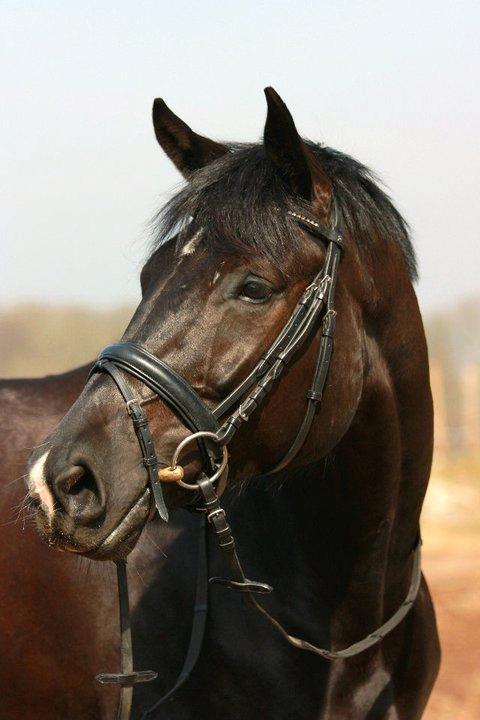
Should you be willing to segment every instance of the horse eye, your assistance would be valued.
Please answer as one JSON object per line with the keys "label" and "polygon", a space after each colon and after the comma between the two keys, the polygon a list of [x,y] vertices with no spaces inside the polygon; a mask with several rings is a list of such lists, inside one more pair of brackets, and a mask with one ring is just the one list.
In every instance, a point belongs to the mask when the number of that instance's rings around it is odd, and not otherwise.
{"label": "horse eye", "polygon": [[240,297],[250,302],[258,303],[265,302],[272,296],[272,288],[268,285],[259,280],[250,279],[244,283],[240,291]]}

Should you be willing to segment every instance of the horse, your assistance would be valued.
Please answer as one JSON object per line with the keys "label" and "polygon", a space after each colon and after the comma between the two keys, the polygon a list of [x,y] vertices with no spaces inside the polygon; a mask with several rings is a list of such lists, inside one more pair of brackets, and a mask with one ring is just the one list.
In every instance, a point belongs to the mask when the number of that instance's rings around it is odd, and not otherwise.
{"label": "horse", "polygon": [[[150,566],[146,591],[133,594],[133,625],[137,664],[157,670],[159,679],[137,686],[133,703],[133,718],[322,718],[414,720],[421,718],[438,671],[440,652],[433,605],[420,568],[419,518],[431,468],[433,416],[425,335],[414,287],[416,262],[406,223],[369,170],[350,156],[301,138],[288,107],[271,87],[266,89],[267,115],[262,143],[225,144],[197,134],[158,98],[153,105],[154,130],[159,144],[187,181],[155,218],[155,244],[141,275],[142,299],[120,343],[102,351],[81,394],[42,446],[30,457],[28,485],[41,536],[53,547],[99,561],[114,560],[121,568],[130,552],[136,556],[151,532],[168,539],[168,559],[158,554],[156,573]],[[164,706],[154,702],[174,680],[190,624],[185,614],[194,593],[196,555],[195,526],[209,519],[206,552],[211,580],[206,628],[195,668]],[[189,507],[194,511],[172,531],[168,518]],[[133,683],[140,674],[115,674],[115,682]]]}
{"label": "horse", "polygon": [[[53,552],[40,538],[29,515],[23,480],[23,471],[32,448],[40,446],[46,432],[53,430],[82,390],[92,363],[61,374],[31,379],[0,380],[0,429],[2,464],[0,483],[0,541],[3,551],[0,557],[0,635],[3,651],[0,673],[0,720],[95,720],[113,718],[117,702],[115,691],[100,687],[93,679],[100,667],[114,666],[118,661],[114,639],[117,631],[116,603],[113,591],[114,572],[97,572],[100,568],[84,558]],[[144,536],[133,554],[133,562],[136,572],[129,582],[134,596],[151,595],[165,570],[162,565],[169,541],[176,542],[180,530],[190,543],[197,541],[190,514],[180,512],[168,536],[157,537],[154,523],[149,529],[151,537]],[[156,608],[144,600],[142,613],[155,623]],[[190,597],[187,577],[183,613],[188,614]],[[142,633],[138,632],[136,649],[142,651]],[[186,563],[184,572],[191,573],[196,569]],[[181,662],[182,647],[180,647],[177,662]],[[160,547],[162,552],[160,562],[157,556]],[[148,645],[148,634],[143,638]]]}
{"label": "horse", "polygon": [[0,556],[0,634],[3,649],[0,676],[0,719],[7,720],[22,718],[26,720],[52,720],[108,717],[108,709],[115,706],[116,698],[107,692],[100,693],[91,680],[99,663],[115,663],[116,649],[108,646],[108,639],[116,630],[111,582],[80,563],[81,559],[52,552],[41,540],[29,515],[23,480],[23,471],[32,448],[39,445],[47,432],[54,428],[80,393],[88,375],[90,364],[58,375],[31,379],[12,379],[0,381],[0,399],[2,411],[0,417],[2,468],[0,483],[0,540],[3,550]]}
{"label": "horse", "polygon": [[[78,575],[78,560],[51,552],[40,539],[24,507],[25,493],[22,473],[30,452],[59,421],[79,394],[86,380],[90,365],[66,373],[45,378],[1,380],[0,385],[0,399],[2,410],[0,418],[2,466],[0,493],[0,540],[3,550],[0,557],[0,633],[3,651],[0,678],[0,717],[9,720],[16,718],[79,717],[79,699],[82,693],[88,695],[88,662],[82,661],[82,653],[90,646],[98,648],[93,624],[83,627],[78,620],[83,614],[95,618],[98,612],[98,602],[89,614],[87,592],[83,597]],[[70,698],[65,696],[62,667],[72,675],[71,687],[77,688]],[[103,660],[104,654],[93,651],[91,658],[94,664]],[[97,592],[103,590],[97,579],[90,577],[90,582]],[[78,655],[69,659],[72,643],[78,648]],[[111,615],[107,596],[107,618]]]}

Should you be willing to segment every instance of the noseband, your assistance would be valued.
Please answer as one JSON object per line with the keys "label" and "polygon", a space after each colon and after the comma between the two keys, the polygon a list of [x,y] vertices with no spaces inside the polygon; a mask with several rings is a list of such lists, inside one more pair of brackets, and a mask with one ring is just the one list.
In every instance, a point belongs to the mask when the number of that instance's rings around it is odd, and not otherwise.
{"label": "noseband", "polygon": [[[173,481],[192,491],[214,530],[230,571],[230,578],[210,578],[210,582],[228,586],[243,593],[246,601],[262,614],[289,644],[331,660],[350,658],[377,644],[401,622],[415,601],[421,581],[420,539],[413,550],[413,566],[410,586],[404,602],[389,620],[362,640],[342,650],[334,651],[317,647],[308,642],[290,635],[253,597],[253,593],[268,593],[272,591],[271,585],[246,578],[235,548],[235,542],[219,499],[226,481],[227,447],[237,431],[261,404],[299,351],[320,325],[318,354],[313,377],[306,393],[306,408],[303,420],[290,447],[284,456],[266,475],[282,470],[294,459],[304,444],[313,422],[317,405],[322,399],[332,354],[336,315],[334,307],[334,295],[343,244],[342,234],[336,224],[332,229],[304,213],[288,212],[288,216],[315,237],[327,243],[327,253],[323,267],[304,291],[289,319],[273,343],[246,378],[214,409],[208,407],[188,382],[169,366],[138,344],[127,342],[110,345],[101,351],[90,373],[106,372],[112,377],[125,401],[141,450],[155,504],[161,519],[168,521],[168,513],[163,496],[162,481]],[[142,406],[146,401],[137,398],[124,374],[134,376],[156,394],[192,433],[179,444],[169,465],[157,458],[148,420]],[[151,680],[157,675],[151,671],[133,672],[125,564],[117,563],[120,603],[122,672],[96,677],[101,683],[115,683],[122,686],[122,696],[117,718],[129,718],[132,685]],[[188,677],[200,652],[205,622],[207,593],[202,577],[206,576],[206,554],[200,555],[196,605],[204,609],[195,613],[191,639],[183,669],[173,688],[141,717],[146,718],[162,703],[173,695]],[[178,460],[184,445],[196,441],[202,458],[202,472],[194,485],[183,481],[183,469]],[[199,544],[204,547],[204,537]]]}

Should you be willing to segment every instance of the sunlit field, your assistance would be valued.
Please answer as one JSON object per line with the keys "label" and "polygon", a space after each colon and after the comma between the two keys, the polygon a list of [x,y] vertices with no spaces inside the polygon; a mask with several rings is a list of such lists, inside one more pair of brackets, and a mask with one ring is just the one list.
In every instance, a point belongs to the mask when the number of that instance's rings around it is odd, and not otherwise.
{"label": "sunlit field", "polygon": [[433,693],[425,716],[426,720],[477,720],[480,715],[480,676],[478,671],[480,660],[480,495],[480,456],[461,459],[433,472],[424,508],[422,527],[424,542],[424,571],[434,600],[442,647],[442,663],[440,675]]}

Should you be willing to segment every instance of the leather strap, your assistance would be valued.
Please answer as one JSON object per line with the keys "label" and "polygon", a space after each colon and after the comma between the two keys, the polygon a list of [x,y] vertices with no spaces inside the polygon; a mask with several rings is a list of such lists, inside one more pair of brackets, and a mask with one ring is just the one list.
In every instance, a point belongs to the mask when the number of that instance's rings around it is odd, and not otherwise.
{"label": "leather strap", "polygon": [[230,527],[226,519],[226,513],[220,505],[218,496],[210,479],[205,476],[199,479],[198,484],[203,497],[208,522],[212,525],[220,547],[228,564],[232,578],[221,578],[217,577],[208,579],[210,583],[216,583],[228,586],[246,593],[250,596],[250,593],[270,593],[272,589],[271,585],[250,580],[245,577],[241,563],[236,552],[235,541]]}
{"label": "leather strap", "polygon": [[106,372],[112,377],[124,399],[141,449],[144,465],[147,471],[150,485],[155,504],[161,518],[167,523],[169,517],[163,496],[162,485],[158,478],[157,472],[159,464],[156,454],[153,440],[147,418],[139,402],[135,397],[129,385],[124,377],[113,362],[103,359],[97,362],[98,368]]}
{"label": "leather strap", "polygon": [[120,560],[116,562],[119,605],[120,635],[120,649],[121,669],[120,673],[102,673],[96,676],[96,680],[102,684],[112,684],[121,686],[120,697],[117,709],[116,720],[129,720],[131,711],[134,685],[154,680],[157,676],[156,671],[133,671],[133,659],[130,614],[126,565],[126,560]]}
{"label": "leather strap", "polygon": [[312,216],[306,214],[305,212],[299,213],[291,211],[287,211],[287,214],[296,220],[299,225],[308,232],[322,239],[326,239],[330,242],[334,242],[342,249],[344,244],[343,238],[336,224],[332,227],[325,225]]}
{"label": "leather strap", "polygon": [[380,642],[401,623],[411,609],[417,597],[421,582],[421,541],[420,536],[413,551],[413,560],[411,580],[408,592],[403,602],[394,614],[382,625],[361,640],[345,648],[336,651],[318,647],[307,641],[289,634],[281,624],[274,618],[253,598],[251,599],[255,607],[283,637],[289,644],[299,649],[311,652],[331,661],[341,659],[346,659],[356,656]]}
{"label": "leather strap", "polygon": [[[312,382],[307,392],[307,407],[300,427],[292,443],[283,458],[265,474],[273,474],[285,468],[296,456],[302,447],[309,433],[315,416],[316,406],[322,398],[333,350],[333,338],[336,326],[334,304],[334,295],[342,245],[339,231],[335,227],[331,232],[338,241],[332,239],[329,244],[324,267],[305,291],[287,324],[262,359],[241,385],[234,390],[214,411],[216,417],[226,410],[246,391],[255,386],[231,416],[224,421],[218,433],[223,443],[228,443],[241,425],[246,422],[266,396],[294,356],[310,336],[323,310],[326,309],[321,328],[317,362]],[[318,224],[320,236],[325,235],[323,226]]]}
{"label": "leather strap", "polygon": [[333,650],[318,647],[309,642],[292,635],[256,600],[252,593],[267,593],[273,591],[270,585],[246,579],[241,563],[235,551],[235,542],[225,516],[224,510],[220,507],[219,502],[212,484],[207,478],[199,482],[200,488],[205,500],[206,507],[210,517],[222,551],[225,557],[233,579],[223,578],[210,578],[210,582],[224,585],[244,593],[244,597],[257,611],[261,613],[281,636],[291,645],[299,649],[311,652],[328,660],[347,659],[358,655],[381,641],[395,628],[400,624],[412,607],[418,594],[421,582],[421,537],[419,536],[413,550],[412,571],[410,585],[404,601],[394,614],[378,628],[359,641],[341,650]]}
{"label": "leather strap", "polygon": [[[141,346],[131,342],[111,344],[101,351],[89,375],[106,370],[112,377],[125,400],[134,424],[139,423],[145,430],[139,434],[136,430],[142,450],[145,466],[149,468],[142,444],[148,433],[150,441],[151,435],[146,417],[128,384],[123,378],[119,369],[137,378],[153,391],[171,409],[187,428],[194,432],[202,430],[217,432],[219,425],[213,413],[189,384],[169,366]],[[207,439],[197,441],[206,470],[212,467],[211,458],[218,458],[219,445]],[[158,494],[157,481],[156,470],[159,464],[155,457],[155,473],[149,472],[152,488]],[[151,446],[151,457],[155,455],[153,440]],[[166,508],[161,515],[164,519],[168,519]]]}
{"label": "leather strap", "polygon": [[[119,704],[117,710],[116,720],[129,720],[130,717],[134,684],[142,682],[149,682],[157,678],[158,673],[151,671],[133,671],[133,658],[126,561],[116,561],[120,617],[120,647],[121,673],[103,673],[96,676],[97,681],[103,684],[115,684],[121,687]],[[179,675],[172,688],[142,714],[141,720],[149,718],[157,709],[177,692],[189,677],[198,659],[203,644],[208,608],[208,559],[206,543],[206,524],[203,515],[200,520],[196,590],[191,634],[185,660]]]}
{"label": "leather strap", "polygon": [[131,375],[139,379],[161,398],[168,406],[192,432],[203,430],[214,432],[218,431],[218,423],[213,413],[189,384],[168,365],[141,346],[132,342],[124,342],[110,345],[103,349],[99,355],[93,370],[97,367],[101,368],[103,360],[108,360]]}
{"label": "leather strap", "polygon": [[183,665],[179,675],[172,688],[159,699],[141,715],[141,720],[147,720],[158,708],[175,695],[189,677],[196,664],[202,648],[208,611],[208,560],[206,538],[207,529],[204,515],[200,520],[198,555],[196,590],[192,626],[189,644]]}

